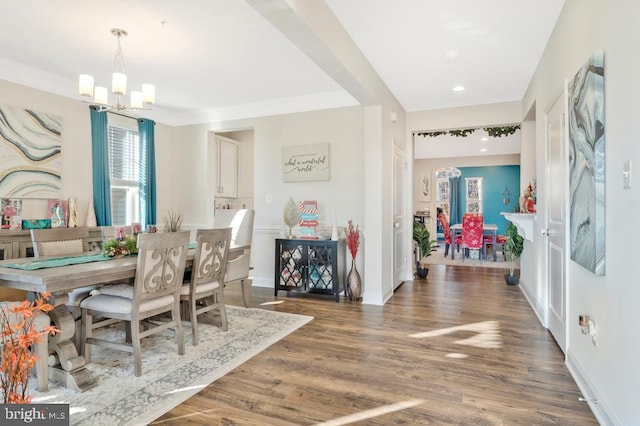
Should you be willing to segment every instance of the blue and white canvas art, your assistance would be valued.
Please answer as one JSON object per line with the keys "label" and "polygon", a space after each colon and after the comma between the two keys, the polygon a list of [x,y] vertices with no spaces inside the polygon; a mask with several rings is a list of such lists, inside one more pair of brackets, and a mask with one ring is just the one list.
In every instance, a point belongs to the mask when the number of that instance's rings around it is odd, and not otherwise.
{"label": "blue and white canvas art", "polygon": [[60,197],[61,183],[62,157],[61,119],[56,115],[0,104],[0,176],[0,197],[23,198],[56,198]]}
{"label": "blue and white canvas art", "polygon": [[581,68],[568,85],[569,156],[570,190],[570,253],[571,259],[595,274],[601,276],[605,275],[605,143],[604,90],[604,53],[598,50]]}

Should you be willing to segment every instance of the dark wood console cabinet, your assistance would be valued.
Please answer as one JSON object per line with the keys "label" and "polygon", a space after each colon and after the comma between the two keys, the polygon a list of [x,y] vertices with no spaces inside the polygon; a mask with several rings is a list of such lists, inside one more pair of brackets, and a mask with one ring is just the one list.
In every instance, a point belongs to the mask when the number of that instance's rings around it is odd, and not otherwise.
{"label": "dark wood console cabinet", "polygon": [[316,293],[333,295],[338,303],[340,297],[341,285],[344,281],[344,273],[345,245],[344,240],[337,241],[327,240],[297,239],[275,239],[275,268],[274,295],[277,296],[279,290],[292,291],[303,293]]}

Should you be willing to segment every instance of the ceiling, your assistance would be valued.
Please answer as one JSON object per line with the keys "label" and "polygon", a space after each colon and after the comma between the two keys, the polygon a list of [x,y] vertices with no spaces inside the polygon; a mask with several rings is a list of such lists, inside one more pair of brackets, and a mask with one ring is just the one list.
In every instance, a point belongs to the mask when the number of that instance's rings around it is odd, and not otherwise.
{"label": "ceiling", "polygon": [[[6,80],[77,99],[77,77],[82,73],[94,75],[97,84],[109,86],[116,44],[111,28],[123,28],[130,34],[122,40],[129,90],[150,82],[156,85],[156,105],[147,116],[168,124],[178,125],[293,112],[358,104],[355,98],[272,24],[259,10],[277,3],[303,3],[308,0],[114,0],[105,1],[85,0],[20,0],[3,4],[0,20],[0,79]],[[374,69],[407,112],[413,111],[521,100],[565,0],[324,0]],[[454,85],[464,85],[466,91],[452,92]]]}

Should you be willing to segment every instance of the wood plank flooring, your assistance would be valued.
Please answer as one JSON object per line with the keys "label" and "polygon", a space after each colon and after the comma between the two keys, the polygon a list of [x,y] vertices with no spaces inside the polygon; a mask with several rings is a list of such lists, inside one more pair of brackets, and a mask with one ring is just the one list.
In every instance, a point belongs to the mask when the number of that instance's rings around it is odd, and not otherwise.
{"label": "wood plank flooring", "polygon": [[[518,287],[505,286],[502,269],[432,265],[427,279],[403,283],[384,307],[349,303],[342,299],[339,304],[329,297],[287,296],[283,291],[274,299],[272,290],[254,287],[253,306],[271,310],[311,315],[314,320],[253,358],[157,420],[156,425],[311,425],[315,424],[404,425],[596,425],[597,421],[586,404],[578,401],[579,391],[564,364],[562,353],[547,330],[542,327]],[[228,304],[242,306],[239,285],[232,285],[224,292]],[[275,300],[283,303],[261,305]]]}

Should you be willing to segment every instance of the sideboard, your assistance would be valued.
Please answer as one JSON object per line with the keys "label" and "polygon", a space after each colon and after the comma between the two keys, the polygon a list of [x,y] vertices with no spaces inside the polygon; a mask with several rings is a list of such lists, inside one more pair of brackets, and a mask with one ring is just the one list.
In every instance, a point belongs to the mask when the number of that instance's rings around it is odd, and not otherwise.
{"label": "sideboard", "polygon": [[344,273],[345,245],[344,240],[337,241],[316,239],[275,239],[275,273],[274,292],[276,297],[279,290],[292,291],[302,293],[315,293],[331,295],[335,297],[336,302],[339,302],[341,287],[341,281],[344,282]]}

